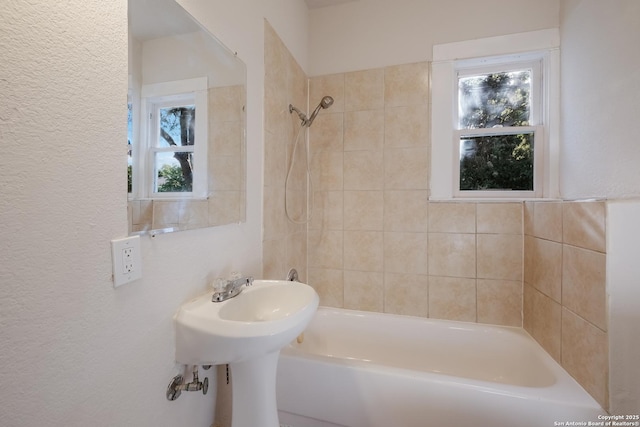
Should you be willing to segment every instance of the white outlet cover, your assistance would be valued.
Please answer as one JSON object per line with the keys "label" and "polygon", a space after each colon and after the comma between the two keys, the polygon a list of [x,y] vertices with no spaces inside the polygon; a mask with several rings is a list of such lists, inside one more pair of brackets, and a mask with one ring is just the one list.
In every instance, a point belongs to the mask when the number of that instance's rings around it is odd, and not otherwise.
{"label": "white outlet cover", "polygon": [[[142,278],[141,260],[140,237],[136,235],[111,241],[112,254],[113,274],[114,288],[122,285]],[[126,250],[132,253],[126,258],[131,268],[125,268],[125,262],[124,251]]]}

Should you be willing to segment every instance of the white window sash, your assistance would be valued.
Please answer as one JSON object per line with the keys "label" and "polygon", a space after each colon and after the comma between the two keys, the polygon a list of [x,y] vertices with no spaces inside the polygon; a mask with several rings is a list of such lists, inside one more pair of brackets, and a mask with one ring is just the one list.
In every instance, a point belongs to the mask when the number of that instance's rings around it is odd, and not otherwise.
{"label": "white window sash", "polygon": [[[530,109],[529,124],[533,126],[543,124],[543,92],[542,63],[545,53],[543,52],[532,52],[521,55],[511,55],[498,57],[486,58],[482,60],[483,64],[479,66],[477,59],[475,62],[465,61],[460,61],[456,63],[455,67],[458,79],[455,80],[456,85],[455,94],[454,129],[459,127],[459,117],[458,113],[459,97],[458,78],[495,73],[504,73],[529,69],[531,72],[531,83],[529,103]],[[471,67],[470,64],[476,64]]]}
{"label": "white window sash", "polygon": [[[493,199],[508,198],[538,198],[542,197],[543,178],[544,138],[544,126],[513,126],[511,127],[468,129],[462,129],[454,131],[453,147],[454,159],[452,167],[453,173],[453,194],[455,198],[467,199],[472,198],[484,199],[489,198]],[[533,163],[534,167],[533,176],[533,191],[505,190],[460,190],[460,138],[465,137],[511,135],[516,135],[522,133],[529,133],[533,135],[533,142],[534,146],[533,155]]]}

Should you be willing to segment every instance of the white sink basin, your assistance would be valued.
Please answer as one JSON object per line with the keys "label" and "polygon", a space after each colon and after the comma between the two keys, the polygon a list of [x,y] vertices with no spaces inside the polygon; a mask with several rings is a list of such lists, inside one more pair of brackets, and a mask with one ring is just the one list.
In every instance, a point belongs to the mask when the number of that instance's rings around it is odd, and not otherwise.
{"label": "white sink basin", "polygon": [[315,313],[319,302],[318,296],[314,289],[303,283],[286,281],[254,280],[253,286],[247,287],[238,295],[223,302],[211,302],[212,293],[205,294],[181,306],[175,316],[176,334],[176,362],[189,365],[228,364],[246,361],[256,357],[278,351],[298,336],[306,327]]}
{"label": "white sink basin", "polygon": [[235,297],[223,304],[219,311],[220,318],[231,321],[244,322],[243,327],[248,322],[266,322],[283,319],[289,319],[293,320],[293,316],[316,300],[315,291],[309,286],[301,283],[274,281],[254,281],[254,286],[245,289],[240,298]]}

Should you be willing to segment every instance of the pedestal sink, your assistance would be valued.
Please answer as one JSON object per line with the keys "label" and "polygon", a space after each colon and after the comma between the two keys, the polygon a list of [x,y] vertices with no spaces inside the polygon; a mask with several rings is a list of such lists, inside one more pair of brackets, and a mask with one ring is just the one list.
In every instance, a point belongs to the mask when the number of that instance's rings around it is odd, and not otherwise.
{"label": "pedestal sink", "polygon": [[189,365],[206,365],[229,364],[232,376],[232,427],[279,427],[275,389],[276,369],[280,350],[298,336],[306,327],[317,310],[319,299],[314,289],[303,283],[286,281],[254,280],[253,286],[245,288],[242,293],[224,302],[211,302],[212,293],[205,294],[182,305],[174,317],[176,328],[176,362]]}

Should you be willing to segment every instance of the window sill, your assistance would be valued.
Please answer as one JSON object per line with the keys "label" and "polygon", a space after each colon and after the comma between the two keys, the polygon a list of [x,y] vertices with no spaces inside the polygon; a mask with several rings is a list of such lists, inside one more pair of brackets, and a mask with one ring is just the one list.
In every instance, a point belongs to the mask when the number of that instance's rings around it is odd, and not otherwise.
{"label": "window sill", "polygon": [[476,203],[480,202],[493,203],[502,203],[511,202],[515,203],[526,202],[560,202],[563,200],[558,198],[528,197],[497,198],[486,198],[478,197],[474,198],[470,197],[450,198],[434,198],[430,197],[428,202],[461,202],[459,203],[467,202]]}
{"label": "window sill", "polygon": [[159,197],[155,198],[128,198],[128,202],[143,201],[156,201],[171,202],[194,201],[206,201],[210,198],[206,197]]}

